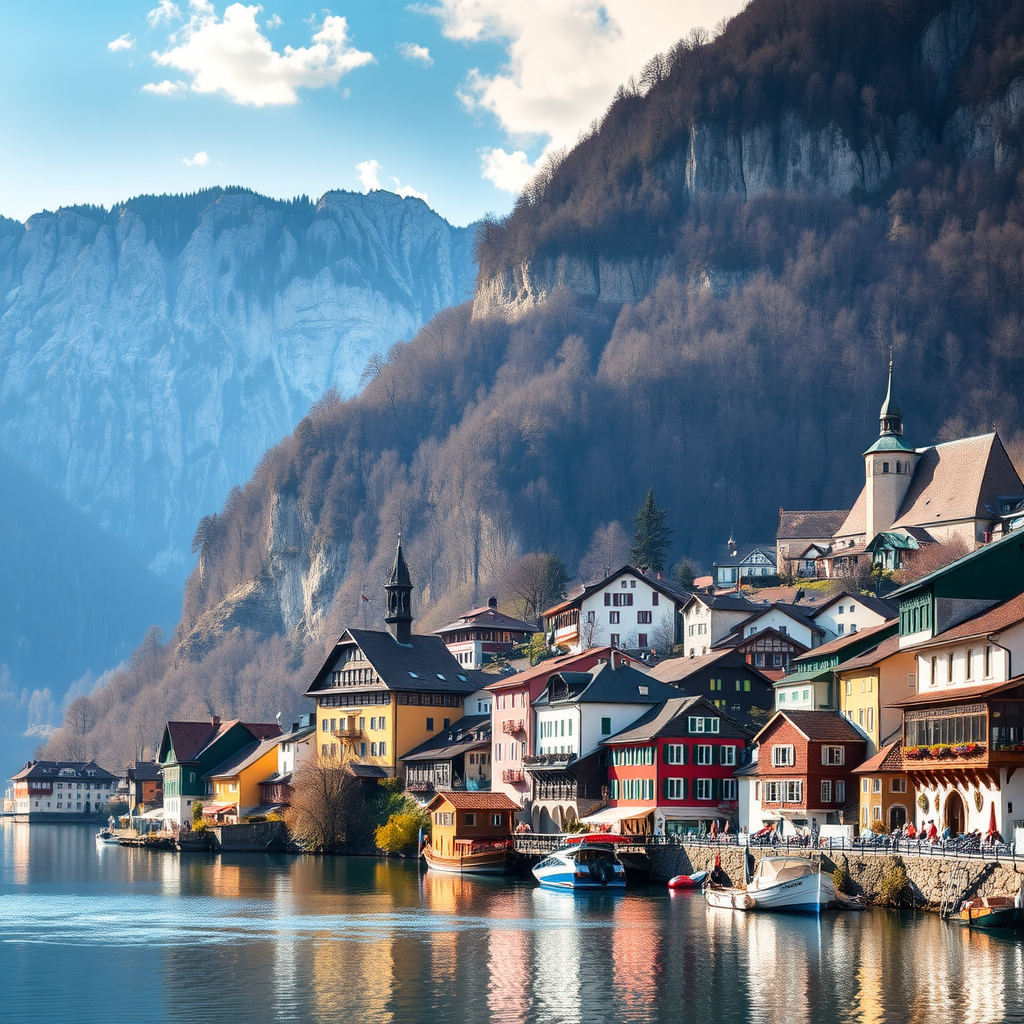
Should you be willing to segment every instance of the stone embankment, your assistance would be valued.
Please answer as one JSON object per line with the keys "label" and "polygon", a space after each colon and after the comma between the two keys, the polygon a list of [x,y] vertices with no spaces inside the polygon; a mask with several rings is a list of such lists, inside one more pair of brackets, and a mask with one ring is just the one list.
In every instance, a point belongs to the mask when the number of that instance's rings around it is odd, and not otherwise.
{"label": "stone embankment", "polygon": [[[870,902],[878,902],[885,879],[902,865],[909,883],[906,902],[922,909],[937,910],[957,868],[967,868],[966,884],[961,894],[963,898],[979,896],[1015,895],[1024,880],[1024,860],[997,860],[856,849],[824,851],[806,849],[789,851],[792,855],[819,859],[823,870],[830,873],[838,868],[845,870],[850,878],[846,888],[849,895],[862,895]],[[665,881],[677,874],[687,874],[713,868],[716,855],[721,856],[721,867],[733,884],[743,886],[745,847],[695,845],[655,847],[649,851],[653,881]],[[787,852],[768,848],[751,849],[755,859]]]}

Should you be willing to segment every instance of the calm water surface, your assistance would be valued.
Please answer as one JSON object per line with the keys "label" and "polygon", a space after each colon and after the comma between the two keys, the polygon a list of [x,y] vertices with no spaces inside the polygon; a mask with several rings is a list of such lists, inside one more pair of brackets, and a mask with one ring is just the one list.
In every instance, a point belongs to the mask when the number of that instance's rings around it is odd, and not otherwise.
{"label": "calm water surface", "polygon": [[698,895],[671,896],[664,888],[639,886],[619,896],[543,893],[527,881],[471,880],[419,873],[415,866],[362,859],[159,853],[95,845],[90,826],[17,825],[0,823],[0,1023],[11,1024],[194,1022],[332,1022],[385,1024],[698,1021],[703,1022],[1024,1022],[1024,941],[970,932],[930,915],[896,915],[881,911],[806,919],[711,910]]}

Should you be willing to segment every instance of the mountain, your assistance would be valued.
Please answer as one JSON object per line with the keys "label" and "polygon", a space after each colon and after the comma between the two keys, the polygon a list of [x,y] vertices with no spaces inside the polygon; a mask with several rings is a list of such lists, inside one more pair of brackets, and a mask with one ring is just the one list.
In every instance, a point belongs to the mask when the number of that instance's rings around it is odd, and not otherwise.
{"label": "mountain", "polygon": [[304,198],[280,203],[241,189],[212,189],[192,195],[138,197],[113,208],[77,207],[32,216],[25,224],[0,220],[0,444],[107,531],[126,539],[143,563],[177,582],[185,578],[195,522],[223,504],[231,487],[246,480],[264,452],[289,432],[328,389],[353,395],[368,359],[414,333],[437,312],[470,296],[475,271],[472,228],[454,229],[419,200],[383,193],[330,192],[314,203]]}
{"label": "mountain", "polygon": [[531,553],[552,552],[570,568],[594,562],[591,538],[616,536],[653,486],[675,532],[673,554],[704,562],[724,537],[771,537],[780,507],[848,507],[863,482],[862,453],[875,437],[891,351],[908,442],[919,445],[997,427],[1012,456],[1024,453],[1024,344],[1024,6],[1007,0],[755,0],[712,42],[693,37],[649,65],[641,83],[626,86],[588,138],[539,176],[504,222],[485,224],[478,249],[480,272],[474,301],[448,309],[370,368],[363,392],[345,401],[330,395],[260,462],[252,479],[195,533],[200,563],[190,578],[176,635],[152,657],[146,685],[125,674],[90,699],[96,727],[55,737],[115,749],[120,741],[100,705],[153,728],[184,707],[253,716],[294,706],[325,648],[345,624],[378,625],[383,618],[382,589],[399,529],[416,587],[416,629],[435,629],[493,593],[510,606],[530,587]]}

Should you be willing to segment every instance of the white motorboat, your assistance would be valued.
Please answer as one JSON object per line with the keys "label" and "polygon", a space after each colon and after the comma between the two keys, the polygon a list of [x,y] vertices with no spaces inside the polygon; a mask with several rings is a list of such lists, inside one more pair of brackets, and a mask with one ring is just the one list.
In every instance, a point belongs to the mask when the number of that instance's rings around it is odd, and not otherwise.
{"label": "white motorboat", "polygon": [[590,842],[567,846],[556,850],[541,860],[531,871],[541,886],[545,888],[576,891],[605,889],[609,890],[624,889],[626,884],[625,870],[616,857],[614,845]]}
{"label": "white motorboat", "polygon": [[806,858],[792,856],[762,857],[749,881],[745,890],[710,884],[705,889],[706,899],[710,906],[748,911],[757,910],[770,910],[818,914],[823,908],[844,906],[848,902],[837,894],[831,877],[821,871],[818,863]]}
{"label": "white motorboat", "polygon": [[105,828],[96,833],[95,838],[97,845],[120,845],[120,837],[114,832],[108,828]]}

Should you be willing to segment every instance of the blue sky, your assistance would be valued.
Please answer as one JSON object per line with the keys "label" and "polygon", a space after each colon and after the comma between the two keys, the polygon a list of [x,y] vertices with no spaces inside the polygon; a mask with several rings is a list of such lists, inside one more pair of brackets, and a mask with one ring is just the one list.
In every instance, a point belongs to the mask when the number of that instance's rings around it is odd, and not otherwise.
{"label": "blue sky", "polygon": [[272,197],[319,196],[327,190],[381,187],[423,197],[452,223],[465,224],[489,212],[504,214],[511,208],[515,193],[547,151],[570,144],[606,107],[619,83],[696,26],[712,27],[744,5],[735,0],[434,0],[412,4],[382,0],[335,0],[326,8],[289,0],[245,5],[212,0],[57,0],[46,5],[0,0],[0,214],[22,220],[38,211],[76,203],[112,204],[141,193],[188,192],[214,185],[243,185]]}

